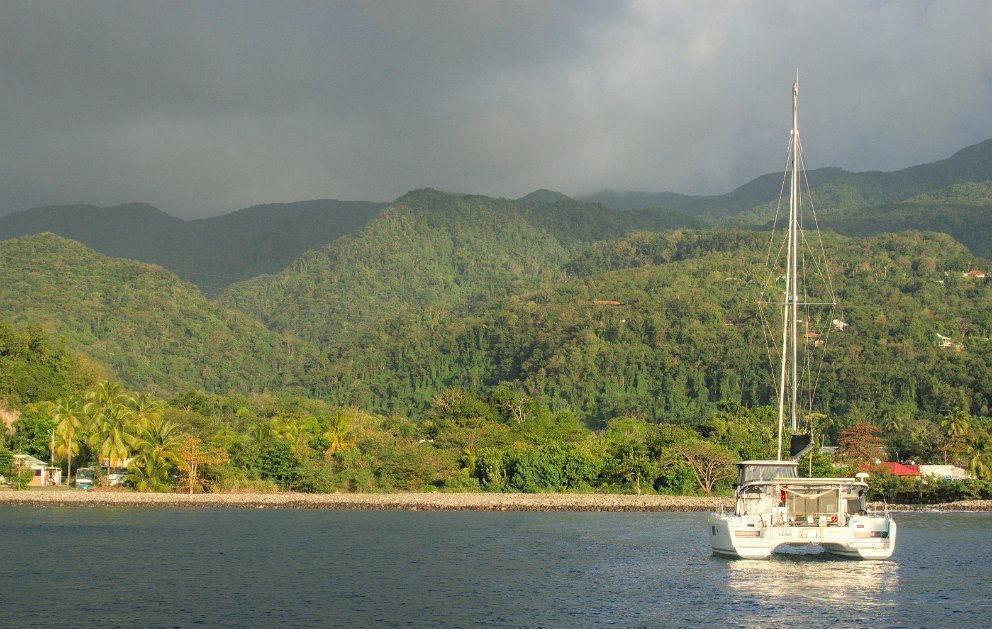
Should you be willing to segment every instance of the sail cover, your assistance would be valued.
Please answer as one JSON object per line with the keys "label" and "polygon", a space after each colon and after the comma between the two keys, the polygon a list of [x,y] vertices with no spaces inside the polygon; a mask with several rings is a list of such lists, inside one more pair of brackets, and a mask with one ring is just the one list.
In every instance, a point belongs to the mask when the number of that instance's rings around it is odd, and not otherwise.
{"label": "sail cover", "polygon": [[790,458],[796,459],[809,451],[812,446],[812,434],[793,434],[790,439]]}

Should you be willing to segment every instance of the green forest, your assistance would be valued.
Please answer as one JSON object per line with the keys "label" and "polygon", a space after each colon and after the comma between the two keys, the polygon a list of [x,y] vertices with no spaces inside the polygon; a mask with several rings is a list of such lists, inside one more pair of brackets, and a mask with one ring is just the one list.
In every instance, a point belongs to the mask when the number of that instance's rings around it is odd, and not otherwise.
{"label": "green forest", "polygon": [[[765,179],[718,199],[669,197],[670,208],[614,209],[544,191],[516,201],[427,190],[412,191],[387,207],[322,204],[251,208],[227,222],[248,221],[209,255],[188,251],[187,261],[212,259],[213,280],[191,281],[154,254],[139,256],[142,240],[116,245],[127,257],[113,257],[66,235],[32,231],[0,243],[0,409],[8,428],[0,437],[0,475],[18,481],[10,457],[23,452],[71,469],[128,461],[128,484],[147,491],[457,491],[725,493],[730,489],[735,460],[774,457],[778,312],[760,305],[776,294]],[[884,460],[958,464],[979,480],[919,484],[875,474],[877,497],[922,502],[992,495],[992,284],[989,280],[987,213],[992,203],[983,142],[949,161],[974,160],[974,180],[950,182],[943,162],[894,173],[852,175],[832,168],[814,176],[822,210],[821,259],[807,261],[837,305],[808,313],[802,329],[811,376],[800,388],[817,402],[806,412],[819,444],[840,447],[835,455],[817,453],[803,468],[808,473],[833,475]],[[734,199],[747,201],[736,213],[719,209]],[[188,230],[156,215],[162,229]],[[247,249],[233,258],[227,245]],[[283,223],[268,212],[286,210]]]}

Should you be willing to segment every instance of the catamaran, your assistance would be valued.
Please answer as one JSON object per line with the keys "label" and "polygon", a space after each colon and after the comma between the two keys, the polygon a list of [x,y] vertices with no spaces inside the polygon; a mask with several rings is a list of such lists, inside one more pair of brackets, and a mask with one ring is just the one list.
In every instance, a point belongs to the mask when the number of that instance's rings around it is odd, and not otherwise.
{"label": "catamaran", "polygon": [[[783,299],[773,303],[781,307],[783,315],[779,398],[777,459],[773,460],[749,460],[739,462],[734,511],[713,513],[709,521],[709,534],[713,554],[733,558],[753,559],[766,558],[779,547],[818,545],[830,554],[859,559],[888,559],[895,549],[897,526],[887,509],[875,510],[866,502],[868,473],[857,473],[854,478],[820,478],[800,477],[798,459],[813,446],[812,435],[799,433],[798,401],[799,365],[798,346],[800,306],[833,305],[837,302],[812,302],[804,289],[801,296],[798,287],[800,279],[799,246],[806,242],[801,230],[800,170],[804,172],[798,125],[798,78],[793,87],[793,122],[786,170],[790,173],[789,216]],[[783,437],[787,415],[791,424],[789,450],[783,457]],[[803,319],[803,325],[810,321],[808,313]],[[810,332],[802,335],[807,342]]]}

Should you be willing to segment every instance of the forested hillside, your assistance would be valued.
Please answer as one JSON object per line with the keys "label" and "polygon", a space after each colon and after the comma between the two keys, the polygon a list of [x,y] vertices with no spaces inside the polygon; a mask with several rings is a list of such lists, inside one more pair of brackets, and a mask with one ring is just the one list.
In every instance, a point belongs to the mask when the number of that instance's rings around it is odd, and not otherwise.
{"label": "forested hillside", "polygon": [[18,328],[0,319],[0,412],[12,408],[22,408],[25,404],[39,400],[55,399],[82,389],[94,383],[99,375],[99,367],[83,360],[69,347],[52,337],[37,325]]}
{"label": "forested hillside", "polygon": [[111,376],[127,382],[131,386],[163,393],[196,386],[209,390],[259,390],[296,384],[312,356],[304,343],[271,332],[255,320],[239,312],[224,309],[208,301],[193,285],[182,281],[159,266],[104,256],[78,243],[48,233],[0,242],[0,317],[9,322],[39,325],[67,338],[72,347],[108,367]]}
{"label": "forested hillside", "polygon": [[[347,239],[339,260],[360,261],[396,295],[375,292],[379,280],[342,285],[374,305],[317,352],[287,332],[273,333],[251,316],[210,303],[192,286],[160,267],[105,256],[49,233],[0,243],[0,313],[18,326],[0,325],[0,410],[20,410],[11,433],[0,434],[0,469],[6,448],[46,457],[53,429],[60,463],[76,438],[76,465],[94,463],[114,446],[121,457],[136,456],[130,480],[143,491],[182,489],[240,490],[365,491],[417,490],[727,492],[728,480],[702,479],[690,460],[701,452],[726,468],[739,458],[765,458],[772,454],[776,307],[766,316],[758,304],[769,273],[767,233],[741,230],[643,231],[586,244],[557,222],[559,238],[532,225],[519,210],[499,212],[503,202],[424,192],[431,208],[396,207],[382,216],[384,241],[361,233]],[[824,240],[840,308],[810,315],[804,330],[818,394],[816,432],[828,444],[851,432],[885,430],[888,456],[961,464],[983,479],[992,475],[988,436],[992,388],[992,282],[963,273],[987,265],[945,234],[906,232],[858,240],[826,233]],[[877,495],[920,501],[989,495],[987,483],[899,486],[878,474]],[[199,481],[181,473],[180,456],[194,451],[213,460]],[[302,292],[283,292],[282,311],[319,313]],[[421,268],[408,259],[419,246],[441,252]],[[812,473],[834,474],[833,458],[817,455]],[[490,243],[484,252],[461,251],[462,237]],[[67,416],[82,418],[71,437]],[[861,461],[846,452],[840,462],[855,465]],[[118,428],[129,437],[110,443]],[[336,282],[329,257],[325,276]],[[622,231],[608,221],[600,229]]]}
{"label": "forested hillside", "polygon": [[985,258],[992,258],[992,179],[982,182],[969,182],[957,184],[937,191],[919,195],[898,203],[867,208],[839,211],[829,216],[823,223],[830,229],[853,236],[861,236],[904,229],[943,231],[965,245],[974,253]]}
{"label": "forested hillside", "polygon": [[490,300],[558,282],[563,265],[577,249],[598,239],[616,237],[636,229],[663,229],[692,220],[666,211],[619,212],[599,206],[571,201],[525,202],[476,196],[456,196],[433,190],[418,190],[403,196],[360,232],[305,255],[279,274],[260,277],[231,287],[221,302],[258,316],[270,329],[285,331],[324,345],[348,338],[357,329],[405,311],[442,312],[452,307],[476,306]]}
{"label": "forested hillside", "polygon": [[280,270],[308,250],[324,245],[345,234],[359,230],[385,206],[380,203],[319,200],[314,201],[256,206],[213,218],[184,221],[146,204],[130,204],[107,208],[82,205],[37,208],[0,217],[0,240],[47,232],[78,241],[106,255],[160,264],[199,286],[207,293],[213,295],[232,282]]}
{"label": "forested hillside", "polygon": [[[768,350],[779,333],[770,318],[764,323],[756,305],[765,276],[766,234],[732,231],[677,232],[640,234],[592,246],[567,265],[568,281],[512,296],[466,317],[456,312],[424,312],[397,317],[335,348],[330,358],[329,398],[385,412],[423,413],[435,393],[446,387],[488,390],[504,382],[529,395],[546,399],[553,409],[569,409],[594,422],[628,414],[656,421],[692,421],[712,414],[721,400],[752,406],[774,403],[775,394]],[[823,411],[838,421],[933,418],[959,407],[987,415],[992,396],[992,287],[982,279],[966,279],[962,272],[976,263],[973,255],[946,236],[913,232],[857,240],[833,236],[825,239],[841,307],[812,315],[807,330],[827,342],[812,349],[814,359],[824,358],[817,388]],[[937,348],[938,332],[961,343],[961,348]],[[833,317],[849,324],[842,332],[832,328]]]}

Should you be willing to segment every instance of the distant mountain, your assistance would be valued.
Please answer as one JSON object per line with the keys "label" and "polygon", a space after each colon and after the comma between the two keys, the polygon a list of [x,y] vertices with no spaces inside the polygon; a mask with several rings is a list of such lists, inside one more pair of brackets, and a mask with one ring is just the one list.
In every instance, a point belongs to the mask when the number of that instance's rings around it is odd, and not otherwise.
{"label": "distant mountain", "polygon": [[[782,185],[783,177],[781,173],[762,175],[726,194],[694,196],[670,192],[651,193],[628,191],[615,191],[607,190],[581,197],[583,201],[596,202],[617,209],[630,210],[661,207],[675,209],[689,215],[712,220],[737,214],[774,201],[778,197]],[[831,181],[850,173],[838,168],[821,168],[809,172],[810,181],[813,186]]]}
{"label": "distant mountain", "polygon": [[549,202],[570,201],[572,199],[563,193],[546,189],[539,189],[519,199],[519,201],[530,202]]}
{"label": "distant mountain", "polygon": [[0,318],[18,324],[38,324],[67,339],[74,349],[108,367],[111,376],[135,388],[163,393],[194,387],[213,391],[269,389],[291,387],[298,382],[305,365],[313,374],[320,371],[307,345],[288,335],[275,334],[245,314],[223,308],[207,300],[194,286],[158,266],[103,255],[79,243],[46,233],[0,242]]}
{"label": "distant mountain", "polygon": [[551,202],[533,202],[453,195],[427,189],[407,193],[359,232],[307,253],[279,274],[259,277],[230,287],[221,302],[257,316],[272,329],[290,332],[322,344],[342,341],[357,328],[409,309],[438,312],[456,305],[477,303],[559,281],[563,265],[574,251],[598,239],[618,237],[635,230],[657,230],[692,225],[699,222],[671,211],[618,212],[599,205],[566,200]]}
{"label": "distant mountain", "polygon": [[[812,169],[808,174],[818,209],[826,214],[835,211],[897,203],[925,193],[933,192],[961,183],[992,180],[992,139],[963,149],[946,159],[893,172],[876,171],[853,173],[837,168]],[[783,179],[781,173],[773,173],[756,178],[727,194],[707,196],[684,195],[668,192],[657,193],[605,191],[582,197],[586,201],[596,202],[619,209],[633,209],[653,207],[665,207],[679,210],[689,215],[711,219],[734,217],[737,224],[760,224],[768,220],[769,209],[779,197]]]}
{"label": "distant mountain", "polygon": [[37,208],[0,217],[0,239],[49,232],[81,242],[103,254],[161,264],[214,295],[231,283],[263,273],[271,273],[280,270],[307,250],[324,245],[343,235],[359,230],[386,205],[378,203],[318,200],[312,201],[256,206],[218,217],[186,221],[171,216],[147,204],[130,204],[107,208],[83,205]]}
{"label": "distant mountain", "polygon": [[851,236],[862,236],[905,229],[940,231],[948,234],[965,245],[976,255],[992,259],[992,179],[982,182],[970,182],[955,184],[947,188],[922,194],[897,203],[834,212],[824,219],[823,224],[826,228]]}

